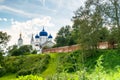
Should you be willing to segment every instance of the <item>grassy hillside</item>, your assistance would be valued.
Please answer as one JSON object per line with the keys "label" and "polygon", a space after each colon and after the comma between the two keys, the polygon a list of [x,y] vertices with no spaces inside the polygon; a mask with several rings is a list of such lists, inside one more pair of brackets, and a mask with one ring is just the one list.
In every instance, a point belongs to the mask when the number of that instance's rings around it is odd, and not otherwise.
{"label": "grassy hillside", "polygon": [[57,73],[58,62],[59,63],[60,62],[59,59],[61,56],[64,56],[68,53],[54,53],[56,54],[52,53],[54,54],[49,54],[51,58],[47,68],[40,76],[45,77],[43,78],[48,77],[49,77],[55,74],[56,73]]}
{"label": "grassy hillside", "polygon": [[[30,75],[28,74],[37,75],[47,79],[51,79],[53,80],[57,78],[63,78],[59,80],[63,80],[66,78],[76,78],[76,80],[80,80],[78,78],[82,79],[83,78],[89,80],[95,78],[95,79],[99,77],[101,79],[109,79],[112,74],[114,79],[118,78],[120,70],[120,54],[118,50],[100,50],[96,52],[95,51],[94,56],[90,54],[84,54],[84,56],[83,55],[81,52],[82,51],[77,51],[69,53],[54,53],[48,54],[32,55],[24,56],[10,57],[6,57],[4,61],[5,63],[1,65],[6,69],[6,73],[9,73],[10,75],[7,74],[0,78],[0,80],[5,80],[6,77],[13,78],[15,79],[16,76],[23,75]],[[83,59],[83,57],[84,58],[84,62]],[[120,80],[120,76],[119,78]]]}

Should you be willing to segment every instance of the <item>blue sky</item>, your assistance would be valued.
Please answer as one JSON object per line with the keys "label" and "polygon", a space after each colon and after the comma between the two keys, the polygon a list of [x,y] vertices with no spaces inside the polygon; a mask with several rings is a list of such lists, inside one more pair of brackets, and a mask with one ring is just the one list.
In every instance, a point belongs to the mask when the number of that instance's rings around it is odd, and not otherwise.
{"label": "blue sky", "polygon": [[71,19],[74,14],[73,12],[77,9],[82,5],[84,5],[85,0],[0,0],[0,30],[4,31],[11,35],[11,40],[9,44],[11,45],[16,44],[17,44],[17,40],[19,37],[19,33],[21,32],[24,40],[24,44],[29,44],[30,42],[31,34],[33,33],[34,35],[38,33],[42,30],[43,26],[44,26],[46,31],[50,34],[51,33],[55,39],[56,34],[61,27],[67,25],[72,25]]}

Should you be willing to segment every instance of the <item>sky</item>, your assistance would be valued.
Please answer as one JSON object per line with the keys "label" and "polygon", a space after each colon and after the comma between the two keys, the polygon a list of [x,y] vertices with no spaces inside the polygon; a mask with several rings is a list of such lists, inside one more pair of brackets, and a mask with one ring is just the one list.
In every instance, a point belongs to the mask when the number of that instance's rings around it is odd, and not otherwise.
{"label": "sky", "polygon": [[84,5],[85,0],[0,0],[0,31],[7,32],[7,34],[11,35],[11,38],[8,44],[8,45],[12,45],[17,44],[17,43],[19,36],[20,32],[22,34],[23,42],[23,44],[30,44],[30,40],[33,33],[34,37],[37,34],[43,29],[43,25],[45,30],[46,31],[53,36],[53,41],[56,36],[59,29],[64,26],[67,25],[71,25],[73,24],[71,20],[74,15],[74,11],[76,11],[79,7]]}

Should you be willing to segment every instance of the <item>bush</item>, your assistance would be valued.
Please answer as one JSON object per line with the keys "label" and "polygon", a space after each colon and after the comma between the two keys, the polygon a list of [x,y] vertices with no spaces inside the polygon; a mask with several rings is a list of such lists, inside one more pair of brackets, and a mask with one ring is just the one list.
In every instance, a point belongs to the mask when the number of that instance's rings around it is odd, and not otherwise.
{"label": "bush", "polygon": [[37,54],[37,50],[34,50],[30,53],[33,54]]}
{"label": "bush", "polygon": [[95,69],[91,72],[88,72],[84,66],[83,70],[78,71],[74,73],[70,73],[70,74],[65,72],[57,73],[51,76],[49,76],[45,79],[50,80],[120,80],[120,66],[116,66],[117,71],[116,69],[116,71],[112,71],[112,69],[110,73],[106,72],[105,68],[103,66],[104,57],[102,54],[101,57],[100,55],[96,61]]}
{"label": "bush", "polygon": [[81,51],[77,50],[78,51],[75,51],[65,55],[66,56],[61,56],[59,62],[57,69],[58,72],[60,72],[64,71],[70,73],[70,72],[74,72],[78,70],[79,70],[80,66],[82,62],[81,57]]}
{"label": "bush", "polygon": [[29,75],[25,76],[19,76],[19,78],[15,80],[43,80],[43,78],[35,75]]}
{"label": "bush", "polygon": [[34,56],[29,55],[31,56],[26,56],[26,59],[24,59],[22,64],[21,65],[18,72],[17,71],[17,76],[22,76],[20,75],[26,76],[24,75],[34,74],[41,73],[46,69],[50,59],[50,56],[48,55],[40,55],[42,56],[38,55]]}
{"label": "bush", "polygon": [[18,77],[19,76],[24,75],[34,74],[41,73],[46,69],[48,64],[49,64],[50,56],[46,54],[36,55],[37,54],[33,54],[29,55],[26,55],[22,56],[24,55],[20,56],[15,56],[5,57],[4,62],[5,63],[1,65],[5,68],[3,69],[1,69],[1,71],[5,69],[6,71],[6,73],[16,73]]}
{"label": "bush", "polygon": [[6,57],[4,60],[4,64],[1,66],[5,67],[5,68],[8,74],[9,73],[16,73],[20,68],[20,66],[22,63],[23,62],[22,57]]}
{"label": "bush", "polygon": [[21,69],[23,70],[19,70],[17,73],[17,77],[23,75],[30,75],[31,74],[31,70],[27,70]]}
{"label": "bush", "polygon": [[5,68],[1,67],[0,68],[0,77],[4,75],[6,72]]}

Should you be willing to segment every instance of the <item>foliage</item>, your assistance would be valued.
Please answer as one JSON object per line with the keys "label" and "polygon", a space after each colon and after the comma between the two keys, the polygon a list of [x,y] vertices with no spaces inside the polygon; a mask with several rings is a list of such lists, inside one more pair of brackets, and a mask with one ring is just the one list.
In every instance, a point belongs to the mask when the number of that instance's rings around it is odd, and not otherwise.
{"label": "foliage", "polygon": [[[120,13],[119,15],[120,9],[119,10],[120,5],[120,1],[118,0],[86,0],[84,8],[83,6],[80,6],[75,12],[75,14],[72,19],[73,23],[73,25],[71,30],[69,30],[67,26],[63,27],[59,30],[58,34],[55,40],[57,44],[56,46],[58,47],[61,46],[65,46],[71,44],[76,44],[76,43],[81,45],[81,49],[86,50],[97,50],[99,42],[109,42],[110,46],[110,48],[118,48],[120,43],[120,36],[119,38],[120,32]],[[70,43],[69,42],[70,40]]]}
{"label": "foliage", "polygon": [[1,48],[5,46],[5,44],[9,41],[10,37],[11,36],[6,34],[8,33],[0,31],[0,51],[1,49]]}
{"label": "foliage", "polygon": [[[111,48],[115,48],[118,47],[114,45],[118,43],[118,42],[117,38],[118,39],[117,35],[118,37],[118,29],[116,27],[112,27],[110,30],[109,36],[108,39],[109,44],[111,44]],[[115,37],[115,35],[116,35],[116,36]]]}
{"label": "foliage", "polygon": [[37,54],[37,50],[34,50],[30,53],[33,54]]}
{"label": "foliage", "polygon": [[69,25],[65,25],[67,26],[60,28],[60,30],[59,30],[55,39],[56,43],[56,47],[65,46],[67,46],[75,44],[73,37],[72,38],[71,27]]}
{"label": "foliage", "polygon": [[120,1],[118,0],[110,0],[106,1],[102,4],[103,8],[102,7],[102,12],[104,12],[104,16],[106,21],[104,22],[111,27],[110,42],[113,46],[111,47],[115,48],[114,44],[115,46],[116,42],[118,44],[117,47],[120,47],[120,36],[119,38],[120,32],[120,13],[119,15],[120,9],[119,10],[120,5]]}
{"label": "foliage", "polygon": [[16,53],[17,49],[17,45],[12,45],[14,46],[9,46],[8,48],[8,52],[9,54],[7,55],[11,55],[15,53]]}
{"label": "foliage", "polygon": [[[96,62],[95,69],[91,71],[93,72],[88,72],[88,70],[84,68],[83,70],[78,71],[74,73],[70,73],[70,74],[65,72],[59,73],[54,74],[53,76],[47,77],[47,80],[59,80],[57,79],[62,80],[119,80],[120,78],[120,73],[119,75],[120,71],[120,67],[118,66],[116,66],[115,70],[116,68],[116,70],[108,72],[107,71],[103,66],[103,64],[105,64],[107,63],[102,61],[105,61],[103,60],[108,58],[104,57],[106,55],[102,54],[104,55],[99,56]],[[113,54],[115,53],[110,53]]]}
{"label": "foliage", "polygon": [[4,58],[3,56],[3,52],[0,52],[0,64],[1,64]]}
{"label": "foliage", "polygon": [[4,68],[0,66],[0,77],[4,75],[5,75],[6,71],[5,68]]}
{"label": "foliage", "polygon": [[8,55],[14,56],[25,55],[35,52],[33,53],[37,53],[34,51],[32,51],[32,46],[30,45],[24,45],[19,48],[18,49],[17,45],[14,45],[10,47],[8,52],[10,53]]}
{"label": "foliage", "polygon": [[24,76],[19,76],[19,78],[15,80],[43,80],[43,78],[36,75],[28,75]]}
{"label": "foliage", "polygon": [[[92,72],[95,68],[96,63],[97,64],[96,60],[99,59],[100,56],[103,55],[102,57],[104,58],[104,62],[102,59],[101,61],[103,61],[103,64],[102,65],[106,71],[107,72],[109,72],[111,70],[116,70],[116,66],[119,66],[120,64],[120,60],[119,56],[120,56],[118,53],[120,53],[116,50],[98,50],[98,51],[91,53],[91,54],[89,53],[82,55],[82,51],[77,51],[64,55],[66,56],[61,56],[60,59],[60,61],[58,65],[57,70],[59,72],[69,72],[67,73],[75,72],[79,70],[82,70],[83,68],[87,68],[88,72]],[[82,58],[84,58],[84,62],[83,63]],[[93,53],[96,55],[92,56]]]}
{"label": "foliage", "polygon": [[1,65],[5,68],[7,74],[8,73],[17,73],[17,76],[22,75],[26,75],[33,74],[42,73],[47,67],[47,66],[49,63],[50,56],[48,55],[30,55],[26,56],[14,56],[6,57],[4,61],[4,64]]}
{"label": "foliage", "polygon": [[[73,25],[71,31],[68,31],[67,26],[66,27],[62,27],[59,31],[57,36],[55,40],[58,46],[65,46],[67,44],[68,46],[68,41],[72,42],[72,44],[81,44],[83,50],[87,49],[85,50],[91,49],[93,50],[98,48],[98,43],[100,42],[104,42],[106,41],[110,43],[111,46],[112,44],[111,48],[115,48],[116,47],[115,44],[118,44],[119,46],[120,41],[119,37],[120,33],[120,18],[119,11],[120,1],[118,0],[107,0],[109,1],[103,0],[87,0],[84,7],[82,6],[75,11],[75,14],[72,19],[73,23]],[[68,36],[70,32],[71,36],[70,34],[70,39],[65,35],[67,34]],[[108,28],[109,25],[109,30]],[[66,32],[64,31],[67,30]],[[66,41],[67,39],[67,43]]]}
{"label": "foliage", "polygon": [[81,65],[82,61],[81,56],[81,51],[78,50],[78,51],[73,52],[60,57],[60,60],[58,61],[60,61],[57,68],[57,72],[68,72],[69,73],[77,71],[81,69],[82,63]]}
{"label": "foliage", "polygon": [[[107,22],[110,22],[110,24],[114,25],[118,26],[116,27],[120,29],[120,13],[119,15],[120,9],[119,10],[120,5],[120,1],[118,0],[109,0],[107,1],[102,5],[104,6],[103,9],[104,12],[106,17],[107,17]],[[120,32],[119,31],[119,33],[120,33]]]}
{"label": "foliage", "polygon": [[[4,56],[3,58],[4,50],[5,46],[6,47],[8,40],[9,42],[10,37],[11,36],[6,34],[8,33],[0,31],[0,67],[1,67],[2,62],[3,63]],[[5,71],[3,67],[1,68],[0,69],[0,71],[3,71],[3,73],[0,72],[1,73],[0,76],[3,74],[4,74]]]}
{"label": "foliage", "polygon": [[[120,55],[117,53],[119,53],[117,49],[113,49],[115,50],[98,50],[95,54],[97,55],[93,56],[92,56],[89,54],[83,55],[86,56],[87,56],[85,61],[83,65],[81,54],[82,53],[81,51],[77,51],[69,53],[60,53],[44,55],[35,55],[19,56],[5,57],[6,61],[5,62],[9,65],[5,65],[9,67],[14,70],[16,68],[17,70],[17,63],[19,63],[19,68],[17,72],[21,71],[22,75],[33,74],[32,76],[38,74],[46,80],[70,80],[103,80],[101,79],[108,80],[113,80],[120,79],[120,59]],[[42,71],[40,71],[42,68],[42,66],[46,66],[46,69]],[[31,79],[30,75],[27,79]],[[15,68],[13,68],[12,67],[16,67]],[[7,69],[6,67],[4,68]],[[26,79],[25,76],[24,78]],[[13,62],[14,64],[13,66]],[[7,72],[8,74],[8,71]]]}
{"label": "foliage", "polygon": [[[73,26],[73,30],[74,34],[75,35],[77,39],[77,42],[79,45],[80,43],[83,50],[87,50],[91,49],[92,50],[96,50],[99,42],[106,41],[107,41],[108,33],[109,33],[107,28],[104,27],[104,19],[103,21],[102,16],[101,7],[99,6],[100,4],[100,0],[96,1],[97,0],[92,1],[94,0],[87,0],[85,6],[86,7],[82,7],[78,8],[79,9],[75,12],[75,16],[73,18],[73,22],[74,22]],[[95,8],[90,8],[93,7]]]}
{"label": "foliage", "polygon": [[[41,73],[46,69],[49,62],[50,56],[48,55],[44,55],[46,56],[42,56],[42,58],[40,57],[36,58],[38,57],[32,57],[32,56],[28,58],[25,58],[28,60],[26,60],[21,64],[20,69],[17,73],[18,76],[24,75],[28,75],[33,74]],[[30,64],[33,63],[35,64]],[[26,65],[27,65],[27,66],[26,67]]]}

